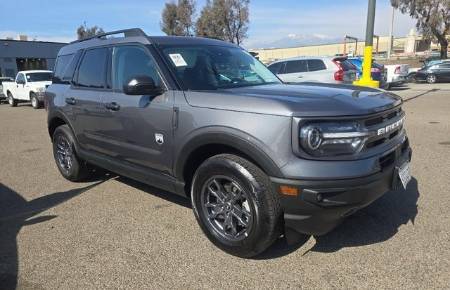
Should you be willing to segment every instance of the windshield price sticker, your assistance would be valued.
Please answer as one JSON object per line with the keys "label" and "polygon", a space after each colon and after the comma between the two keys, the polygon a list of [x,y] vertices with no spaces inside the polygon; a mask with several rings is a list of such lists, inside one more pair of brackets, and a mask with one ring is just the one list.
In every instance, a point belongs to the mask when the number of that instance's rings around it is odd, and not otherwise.
{"label": "windshield price sticker", "polygon": [[181,54],[169,54],[170,57],[172,61],[175,65],[177,67],[187,66],[187,64],[185,60],[184,59]]}

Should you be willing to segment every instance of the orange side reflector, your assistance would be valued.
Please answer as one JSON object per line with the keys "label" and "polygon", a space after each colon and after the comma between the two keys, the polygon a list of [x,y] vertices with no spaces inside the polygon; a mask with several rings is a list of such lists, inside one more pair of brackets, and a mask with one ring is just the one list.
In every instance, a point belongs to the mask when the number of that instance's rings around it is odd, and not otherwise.
{"label": "orange side reflector", "polygon": [[280,188],[280,193],[284,195],[291,196],[298,196],[299,194],[299,190],[298,188],[285,185],[281,185]]}

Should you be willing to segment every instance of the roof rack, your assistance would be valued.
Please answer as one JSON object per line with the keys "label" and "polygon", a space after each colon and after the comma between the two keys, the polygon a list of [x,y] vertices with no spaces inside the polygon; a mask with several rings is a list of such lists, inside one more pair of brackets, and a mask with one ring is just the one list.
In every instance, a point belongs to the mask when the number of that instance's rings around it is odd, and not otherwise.
{"label": "roof rack", "polygon": [[106,38],[106,36],[111,35],[119,34],[123,33],[125,38],[126,37],[143,36],[147,36],[145,32],[142,29],[138,28],[130,28],[132,29],[127,29],[114,31],[100,34],[94,36],[71,42],[71,44],[74,43],[82,42],[93,39],[97,39]]}

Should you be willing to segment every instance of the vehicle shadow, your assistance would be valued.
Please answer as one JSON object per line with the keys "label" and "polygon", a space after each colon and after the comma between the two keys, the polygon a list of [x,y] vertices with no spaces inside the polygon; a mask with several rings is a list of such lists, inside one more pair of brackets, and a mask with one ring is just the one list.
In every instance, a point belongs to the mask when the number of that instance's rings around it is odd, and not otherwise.
{"label": "vehicle shadow", "polygon": [[[405,190],[397,190],[388,192],[366,208],[362,209],[346,219],[340,226],[326,235],[314,237],[316,241],[314,246],[306,252],[315,252],[330,253],[338,251],[343,248],[368,245],[386,241],[393,237],[401,226],[411,222],[413,225],[418,212],[418,206],[417,204],[420,194],[418,190],[418,180],[413,177]],[[287,255],[295,251],[304,245],[311,236],[303,236],[298,242],[292,245],[288,245],[285,238],[280,239],[264,253],[257,257],[257,259],[271,259]]]}
{"label": "vehicle shadow", "polygon": [[18,255],[17,236],[22,227],[48,221],[58,216],[52,215],[37,216],[41,213],[60,204],[65,202],[98,185],[105,180],[90,185],[66,191],[53,193],[28,201],[17,192],[0,182],[0,288],[5,290],[16,289],[18,281]]}
{"label": "vehicle shadow", "polygon": [[145,192],[152,195],[160,198],[172,203],[174,203],[187,208],[191,208],[190,200],[185,197],[169,192],[162,190],[132,179],[122,176],[118,176],[115,180]]}
{"label": "vehicle shadow", "polygon": [[425,95],[428,94],[439,91],[441,89],[434,88],[429,90],[428,90],[422,93],[420,93],[414,96],[404,99],[404,102],[407,102],[420,97]]}

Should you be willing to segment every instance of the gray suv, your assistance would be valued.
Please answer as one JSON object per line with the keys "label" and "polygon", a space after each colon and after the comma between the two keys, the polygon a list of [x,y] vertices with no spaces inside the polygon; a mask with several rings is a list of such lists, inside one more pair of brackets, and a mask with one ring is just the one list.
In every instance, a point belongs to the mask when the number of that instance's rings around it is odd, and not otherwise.
{"label": "gray suv", "polygon": [[408,183],[411,151],[403,125],[405,115],[401,107],[403,101],[396,95],[375,89],[331,84],[284,84],[261,63],[240,47],[222,41],[190,37],[149,37],[137,28],[104,34],[67,45],[58,54],[52,85],[47,89],[45,104],[48,114],[48,130],[53,143],[54,157],[59,171],[67,180],[80,181],[92,174],[93,165],[191,199],[193,211],[201,228],[209,239],[221,249],[236,256],[250,257],[261,253],[283,234],[290,240],[298,234],[323,235],[338,225],[345,217],[366,206],[391,189]]}

